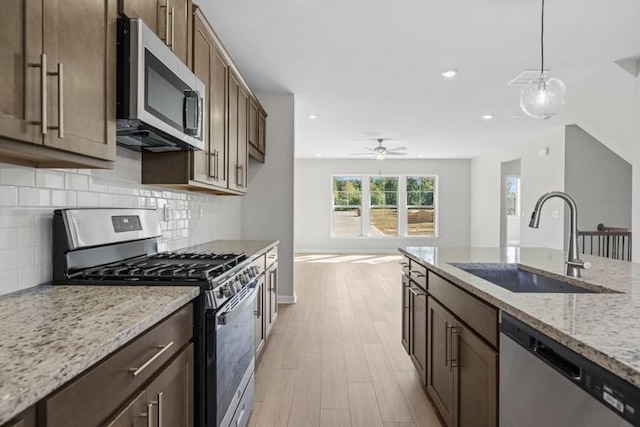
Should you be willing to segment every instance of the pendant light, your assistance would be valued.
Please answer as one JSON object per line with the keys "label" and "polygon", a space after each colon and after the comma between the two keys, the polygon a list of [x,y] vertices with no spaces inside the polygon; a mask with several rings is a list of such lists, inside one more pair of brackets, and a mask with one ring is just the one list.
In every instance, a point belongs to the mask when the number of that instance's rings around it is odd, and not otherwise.
{"label": "pendant light", "polygon": [[540,119],[548,119],[562,109],[566,102],[566,88],[563,82],[557,78],[545,76],[544,73],[544,10],[545,0],[542,0],[541,29],[541,63],[540,76],[533,80],[525,86],[521,93],[520,100],[520,105],[524,113],[533,118]]}

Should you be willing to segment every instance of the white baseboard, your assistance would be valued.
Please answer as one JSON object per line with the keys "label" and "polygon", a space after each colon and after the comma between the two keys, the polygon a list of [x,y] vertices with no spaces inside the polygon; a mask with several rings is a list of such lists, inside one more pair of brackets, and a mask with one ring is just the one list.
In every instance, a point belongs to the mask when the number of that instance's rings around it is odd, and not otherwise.
{"label": "white baseboard", "polygon": [[293,254],[360,254],[398,254],[398,248],[392,249],[346,249],[340,248],[342,249],[295,249]]}
{"label": "white baseboard", "polygon": [[289,295],[278,295],[278,304],[295,304],[297,300],[297,295],[294,294],[293,296]]}

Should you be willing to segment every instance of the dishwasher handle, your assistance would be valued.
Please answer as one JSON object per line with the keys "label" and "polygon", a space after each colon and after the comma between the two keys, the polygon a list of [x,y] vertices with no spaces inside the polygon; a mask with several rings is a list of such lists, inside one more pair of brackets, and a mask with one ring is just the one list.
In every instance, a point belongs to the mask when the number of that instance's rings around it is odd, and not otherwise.
{"label": "dishwasher handle", "polygon": [[548,364],[558,370],[569,378],[575,381],[580,381],[582,377],[582,368],[568,360],[543,343],[532,337],[532,345],[533,353]]}

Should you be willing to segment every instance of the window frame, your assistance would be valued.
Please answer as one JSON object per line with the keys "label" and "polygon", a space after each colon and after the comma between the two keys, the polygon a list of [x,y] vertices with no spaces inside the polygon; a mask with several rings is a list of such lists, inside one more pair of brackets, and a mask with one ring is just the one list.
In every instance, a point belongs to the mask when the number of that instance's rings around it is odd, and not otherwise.
{"label": "window frame", "polygon": [[[341,174],[335,173],[330,176],[329,194],[331,211],[330,228],[329,233],[331,238],[340,239],[427,239],[436,240],[440,238],[440,178],[439,174],[431,173],[411,173],[395,174],[389,173],[381,175],[373,173],[364,173],[360,174],[350,173]],[[406,183],[407,177],[435,178],[434,193],[434,212],[435,218],[433,235],[407,235],[408,220],[407,219],[407,190]],[[398,235],[370,235],[371,202],[370,179],[376,177],[389,177],[398,179],[397,196],[398,223],[397,227]],[[334,212],[335,207],[334,203],[333,190],[334,179],[338,177],[352,177],[361,179],[361,229],[359,235],[336,235],[334,232],[335,225],[334,220]]]}

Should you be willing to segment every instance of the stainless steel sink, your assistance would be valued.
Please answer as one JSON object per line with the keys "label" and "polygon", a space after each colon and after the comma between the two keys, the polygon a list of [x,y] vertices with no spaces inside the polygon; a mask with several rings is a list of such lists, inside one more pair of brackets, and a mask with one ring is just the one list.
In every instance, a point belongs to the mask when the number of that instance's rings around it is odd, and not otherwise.
{"label": "stainless steel sink", "polygon": [[453,266],[490,282],[512,292],[521,293],[617,293],[613,290],[599,289],[590,289],[577,286],[529,271],[522,269],[518,264],[504,263],[449,263]]}

